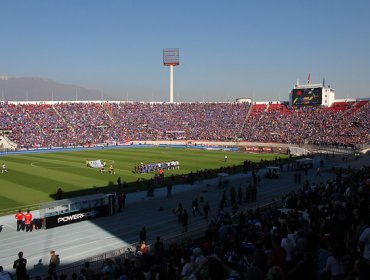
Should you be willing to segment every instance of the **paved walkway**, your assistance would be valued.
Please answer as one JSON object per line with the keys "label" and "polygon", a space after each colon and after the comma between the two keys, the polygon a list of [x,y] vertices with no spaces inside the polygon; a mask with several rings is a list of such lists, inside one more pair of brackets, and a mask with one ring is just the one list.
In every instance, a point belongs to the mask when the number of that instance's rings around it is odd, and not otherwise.
{"label": "paved walkway", "polygon": [[[177,221],[177,217],[173,211],[180,201],[189,214],[189,232],[206,227],[207,221],[201,216],[192,217],[191,202],[194,198],[203,197],[205,201],[209,201],[211,207],[210,218],[216,215],[219,201],[223,190],[218,185],[219,179],[214,179],[197,182],[193,185],[178,185],[173,187],[172,196],[167,198],[167,188],[156,189],[153,197],[147,197],[146,191],[127,194],[126,207],[122,212],[112,216],[50,229],[34,231],[30,233],[16,231],[16,222],[13,215],[0,217],[0,224],[5,225],[0,235],[0,263],[6,271],[14,272],[12,265],[19,251],[24,251],[24,257],[28,259],[27,267],[31,276],[39,275],[46,272],[49,259],[49,250],[55,250],[60,256],[62,265],[67,265],[85,258],[97,255],[107,251],[114,250],[137,242],[139,238],[139,230],[146,225],[149,243],[159,235],[162,240],[172,239],[176,236],[187,238]],[[257,174],[263,179],[258,189],[257,202],[250,204],[243,203],[243,209],[259,207],[267,204],[274,199],[279,199],[283,193],[296,190],[300,186],[293,182],[293,172],[283,171],[279,179],[266,179],[262,177],[267,171],[263,169]],[[346,168],[350,163],[353,168],[357,168],[365,164],[370,165],[369,156],[364,156],[358,161],[351,159],[347,163],[339,159],[326,158],[321,178],[316,176],[316,169],[319,163],[319,158],[314,159],[315,168],[309,170],[307,177],[303,176],[302,181],[319,182],[333,179],[335,174],[330,171],[336,166]],[[251,174],[236,174],[228,177],[229,185],[237,187],[240,183],[244,188],[251,180]]]}

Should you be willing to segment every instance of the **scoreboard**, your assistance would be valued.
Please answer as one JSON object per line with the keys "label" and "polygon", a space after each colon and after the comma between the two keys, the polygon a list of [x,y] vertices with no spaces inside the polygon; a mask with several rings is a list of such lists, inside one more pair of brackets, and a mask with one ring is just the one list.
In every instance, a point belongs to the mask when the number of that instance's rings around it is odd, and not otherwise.
{"label": "scoreboard", "polygon": [[322,103],[322,87],[318,87],[314,88],[309,88],[293,89],[292,92],[292,105],[295,106],[316,105],[321,105]]}

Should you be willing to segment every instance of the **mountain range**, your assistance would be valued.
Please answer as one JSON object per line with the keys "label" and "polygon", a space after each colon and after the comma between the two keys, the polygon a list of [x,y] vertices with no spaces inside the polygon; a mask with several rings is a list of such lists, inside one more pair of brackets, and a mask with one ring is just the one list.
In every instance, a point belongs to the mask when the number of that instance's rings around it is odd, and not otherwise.
{"label": "mountain range", "polygon": [[114,100],[111,96],[104,94],[103,97],[101,91],[94,89],[88,89],[80,86],[60,83],[49,79],[37,77],[18,77],[0,76],[0,100],[3,101],[73,101],[77,100],[81,101],[92,100]]}

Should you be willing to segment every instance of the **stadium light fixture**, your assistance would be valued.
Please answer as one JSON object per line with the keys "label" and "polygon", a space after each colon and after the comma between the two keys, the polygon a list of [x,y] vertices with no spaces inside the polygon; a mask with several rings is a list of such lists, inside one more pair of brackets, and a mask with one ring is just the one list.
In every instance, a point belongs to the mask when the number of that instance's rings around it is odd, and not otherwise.
{"label": "stadium light fixture", "polygon": [[177,48],[170,48],[166,49],[163,49],[163,65],[165,66],[169,66],[170,68],[170,103],[173,103],[173,66],[177,66],[180,64],[179,57],[179,49]]}

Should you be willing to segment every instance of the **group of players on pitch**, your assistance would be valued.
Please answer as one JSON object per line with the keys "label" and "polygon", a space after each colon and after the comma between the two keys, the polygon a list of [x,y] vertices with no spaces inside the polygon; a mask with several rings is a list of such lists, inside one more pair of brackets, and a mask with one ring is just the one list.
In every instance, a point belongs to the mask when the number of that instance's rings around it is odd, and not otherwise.
{"label": "group of players on pitch", "polygon": [[110,163],[108,170],[105,169],[106,165],[104,162],[103,164],[100,168],[100,172],[101,174],[109,172],[107,173],[111,174],[115,174],[114,168],[112,163],[111,165]]}

